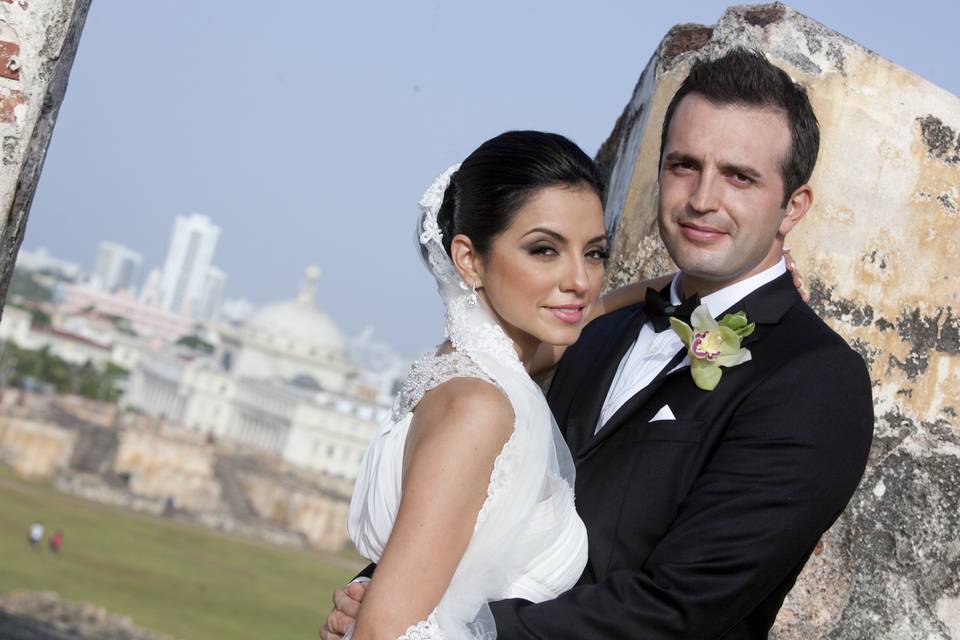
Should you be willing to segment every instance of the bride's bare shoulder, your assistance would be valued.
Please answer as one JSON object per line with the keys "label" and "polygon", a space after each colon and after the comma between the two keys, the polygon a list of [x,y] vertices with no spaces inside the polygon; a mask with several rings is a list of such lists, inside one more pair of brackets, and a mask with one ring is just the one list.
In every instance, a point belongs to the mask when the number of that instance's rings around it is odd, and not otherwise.
{"label": "bride's bare shoulder", "polygon": [[514,414],[510,401],[500,388],[486,380],[470,377],[458,377],[447,381],[428,391],[417,406],[411,425],[411,431],[417,437],[429,437],[435,434],[443,434],[447,436],[474,436],[495,442],[507,439],[513,430]]}

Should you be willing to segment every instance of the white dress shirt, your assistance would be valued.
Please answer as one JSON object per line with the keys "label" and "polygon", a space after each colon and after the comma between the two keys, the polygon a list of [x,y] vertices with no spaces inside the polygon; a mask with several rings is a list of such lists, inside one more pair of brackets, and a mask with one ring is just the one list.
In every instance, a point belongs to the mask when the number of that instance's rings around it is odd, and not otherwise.
{"label": "white dress shirt", "polygon": [[[644,324],[637,338],[622,358],[603,405],[595,430],[596,434],[623,404],[653,381],[660,372],[684,346],[678,335],[670,329],[657,333],[649,321]],[[755,290],[779,277],[787,271],[785,262],[782,258],[777,264],[753,276],[728,286],[702,298],[700,303],[706,305],[712,315],[722,313]],[[682,302],[679,293],[680,276],[678,272],[671,284],[670,292],[671,304],[678,305]],[[690,366],[688,356],[676,368]]]}

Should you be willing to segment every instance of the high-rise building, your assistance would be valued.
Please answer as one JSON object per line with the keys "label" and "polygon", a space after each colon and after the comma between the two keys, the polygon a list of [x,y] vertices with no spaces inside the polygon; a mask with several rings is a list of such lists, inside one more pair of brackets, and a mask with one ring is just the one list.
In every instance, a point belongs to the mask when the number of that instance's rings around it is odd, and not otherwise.
{"label": "high-rise building", "polygon": [[212,320],[216,318],[222,304],[227,276],[222,270],[212,265],[208,270],[204,283],[204,287],[195,311],[195,317],[207,320]]}
{"label": "high-rise building", "polygon": [[177,216],[169,244],[162,272],[161,288],[162,292],[162,307],[175,312],[184,312],[195,316],[199,308],[219,235],[221,229],[213,224],[208,217],[200,214],[192,214],[188,216]]}
{"label": "high-rise building", "polygon": [[153,307],[162,307],[162,274],[161,270],[153,267],[147,275],[139,296],[139,301],[146,306]]}
{"label": "high-rise building", "polygon": [[120,244],[111,242],[101,242],[97,255],[90,281],[93,286],[103,291],[114,292],[121,290],[127,290],[132,292],[135,288],[142,262],[142,255]]}

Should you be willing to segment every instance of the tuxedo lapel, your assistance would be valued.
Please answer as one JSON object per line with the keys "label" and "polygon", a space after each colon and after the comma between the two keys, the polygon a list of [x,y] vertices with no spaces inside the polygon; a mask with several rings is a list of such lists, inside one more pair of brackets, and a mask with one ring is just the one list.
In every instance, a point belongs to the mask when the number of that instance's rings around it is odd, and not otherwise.
{"label": "tuxedo lapel", "polygon": [[[777,324],[791,307],[801,300],[800,296],[793,284],[792,277],[788,272],[754,291],[715,317],[721,318],[728,313],[743,311],[746,315],[748,322],[755,323],[758,327]],[[764,332],[755,332],[742,340],[741,346],[745,347],[761,338]]]}
{"label": "tuxedo lapel", "polygon": [[646,320],[646,315],[639,305],[631,315],[626,317],[619,326],[614,327],[605,335],[595,337],[596,349],[591,353],[592,361],[583,364],[589,369],[581,379],[578,387],[573,390],[573,402],[567,417],[565,435],[569,448],[574,454],[593,439],[596,426],[606,396],[623,356],[633,343]]}
{"label": "tuxedo lapel", "polygon": [[[592,374],[584,378],[586,385],[581,387],[581,393],[590,390],[590,404],[579,407],[590,414],[577,413],[576,442],[570,441],[570,447],[576,459],[583,458],[618,430],[632,417],[642,411],[665,380],[682,372],[689,374],[689,366],[674,370],[686,354],[686,349],[681,349],[650,383],[634,395],[615,412],[599,432],[594,435],[597,420],[608,390],[623,355],[636,338],[636,334],[643,323],[639,323],[626,337],[617,342],[617,348],[606,370],[602,372],[602,384],[589,385],[591,380],[599,380],[602,363],[598,363],[598,375]],[[778,323],[788,309],[800,300],[789,272],[759,288],[716,316],[720,319],[727,313],[745,312],[748,320],[757,324],[757,330],[741,342],[743,347],[762,338],[766,326]],[[583,424],[578,424],[582,416]]]}
{"label": "tuxedo lapel", "polygon": [[681,349],[674,356],[650,383],[625,402],[603,426],[600,431],[583,445],[577,452],[578,459],[586,456],[627,422],[629,418],[642,409],[667,378],[681,371],[686,371],[687,367],[674,371],[674,369],[683,359],[686,353],[686,349]]}

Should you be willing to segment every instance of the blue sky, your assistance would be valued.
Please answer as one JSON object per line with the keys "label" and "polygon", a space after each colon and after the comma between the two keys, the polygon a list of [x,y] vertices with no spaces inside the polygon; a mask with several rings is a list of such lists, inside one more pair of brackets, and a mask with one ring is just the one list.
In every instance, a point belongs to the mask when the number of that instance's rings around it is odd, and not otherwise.
{"label": "blue sky", "polygon": [[[441,339],[440,307],[430,278],[420,264],[412,242],[417,198],[434,176],[488,138],[508,129],[533,128],[564,133],[593,154],[609,133],[655,47],[671,25],[687,22],[714,23],[727,5],[720,2],[659,3],[495,0],[483,2],[266,2],[210,0],[190,4],[94,0],[30,216],[24,247],[47,246],[54,254],[90,267],[101,239],[123,243],[143,253],[146,270],[161,263],[174,216],[194,212],[207,214],[223,229],[214,262],[228,273],[227,295],[262,303],[294,297],[303,268],[314,262],[324,270],[317,302],[347,334],[372,324],[376,334],[409,356]],[[793,2],[791,6],[954,93],[960,93],[955,30],[960,13],[957,2],[874,2],[868,11],[849,2]]]}

